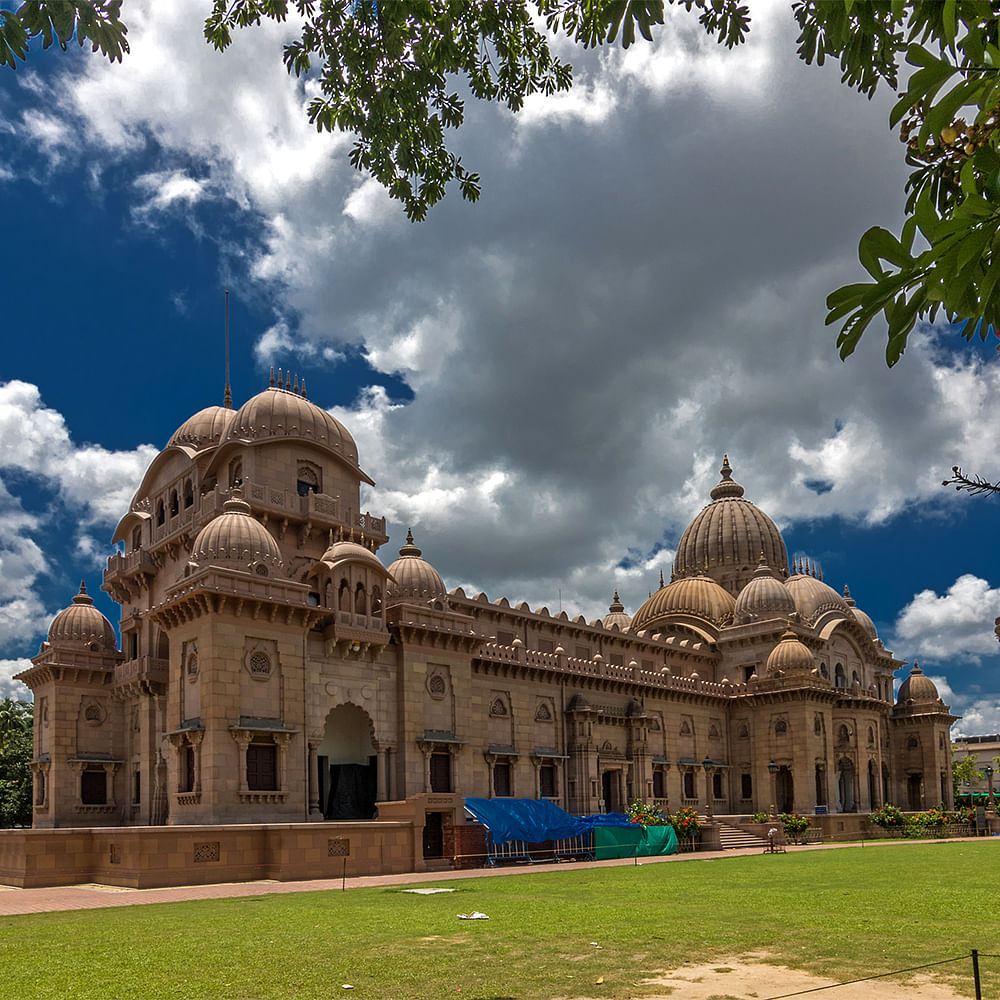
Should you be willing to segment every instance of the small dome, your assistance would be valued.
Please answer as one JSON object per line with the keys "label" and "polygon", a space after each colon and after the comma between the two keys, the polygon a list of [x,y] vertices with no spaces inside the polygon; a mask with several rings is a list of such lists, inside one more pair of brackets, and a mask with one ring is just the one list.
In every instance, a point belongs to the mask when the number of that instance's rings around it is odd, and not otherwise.
{"label": "small dome", "polygon": [[406,544],[399,549],[399,557],[387,568],[394,581],[386,584],[386,603],[403,600],[418,600],[423,601],[447,597],[446,587],[442,578],[432,565],[422,558],[422,551],[414,544],[412,532],[408,530]]}
{"label": "small dome", "polygon": [[753,577],[740,592],[735,604],[733,622],[737,625],[745,624],[751,621],[786,618],[796,610],[794,600],[784,584],[774,577],[773,573],[762,554]]}
{"label": "small dome", "polygon": [[81,582],[79,593],[74,597],[71,606],[59,612],[51,622],[48,633],[48,643],[55,645],[71,644],[86,647],[98,651],[117,652],[117,642],[114,630],[110,622],[94,605],[93,600],[86,591],[85,583]]}
{"label": "small dome", "polygon": [[261,565],[280,568],[282,564],[281,554],[277,543],[269,531],[252,516],[250,505],[241,499],[233,498],[223,503],[223,511],[205,526],[199,533],[193,546],[191,560],[200,565],[222,565],[234,568],[249,570],[252,566]]}
{"label": "small dome", "polygon": [[815,666],[812,654],[792,630],[788,629],[784,633],[779,642],[772,651],[768,658],[766,665],[766,676],[797,673],[810,673]]}
{"label": "small dome", "polygon": [[228,431],[235,416],[235,410],[218,406],[210,406],[200,411],[189,418],[175,431],[168,442],[167,447],[184,445],[200,450],[219,443]]}
{"label": "small dome", "polygon": [[333,567],[340,563],[349,561],[354,562],[366,563],[377,569],[381,575],[385,575],[386,570],[377,555],[365,546],[357,542],[351,541],[339,541],[332,544],[322,556],[321,561]]}
{"label": "small dome", "polygon": [[804,619],[814,623],[826,611],[839,611],[845,618],[851,615],[850,610],[842,597],[831,587],[815,577],[800,573],[789,578],[785,584],[794,601],[796,608]]}
{"label": "small dome", "polygon": [[850,609],[854,617],[874,642],[878,639],[877,631],[874,622],[866,613],[856,606],[855,602],[851,596],[847,585],[844,586],[844,600]]}
{"label": "small dome", "polygon": [[609,629],[613,626],[617,626],[619,630],[623,631],[631,626],[631,616],[625,613],[624,606],[621,602],[617,591],[615,589],[612,602],[609,606],[609,613],[604,618],[602,623],[604,628]]}
{"label": "small dome", "polygon": [[723,585],[732,595],[738,594],[749,581],[760,554],[764,554],[766,562],[782,577],[786,576],[787,552],[780,531],[767,515],[744,497],[744,487],[732,480],[732,470],[726,455],[721,470],[722,479],[711,492],[712,502],[695,517],[681,536],[675,557],[675,575],[679,577],[704,573]]}
{"label": "small dome", "polygon": [[677,614],[687,614],[705,619],[720,627],[731,621],[735,603],[733,597],[710,577],[702,575],[678,579],[663,587],[651,596],[634,615],[631,626],[634,631],[655,627],[668,617]]}
{"label": "small dome", "polygon": [[248,400],[235,414],[226,438],[231,441],[276,438],[296,438],[310,440],[326,446],[343,456],[349,463],[356,466],[358,461],[357,447],[351,435],[344,426],[326,411],[291,389],[272,386]]}
{"label": "small dome", "polygon": [[925,703],[940,703],[940,697],[935,685],[922,671],[915,662],[911,674],[901,683],[897,697],[897,705],[903,706],[908,704]]}

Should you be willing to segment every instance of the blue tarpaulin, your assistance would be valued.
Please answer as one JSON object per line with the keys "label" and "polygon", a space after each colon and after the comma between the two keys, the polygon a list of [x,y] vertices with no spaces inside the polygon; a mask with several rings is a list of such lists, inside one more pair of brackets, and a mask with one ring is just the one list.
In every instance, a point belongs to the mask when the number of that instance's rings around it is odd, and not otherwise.
{"label": "blue tarpaulin", "polygon": [[590,832],[596,826],[630,826],[627,816],[621,813],[584,817],[573,817],[549,800],[466,798],[466,809],[488,829],[492,840],[496,843],[516,840],[531,844],[580,836]]}

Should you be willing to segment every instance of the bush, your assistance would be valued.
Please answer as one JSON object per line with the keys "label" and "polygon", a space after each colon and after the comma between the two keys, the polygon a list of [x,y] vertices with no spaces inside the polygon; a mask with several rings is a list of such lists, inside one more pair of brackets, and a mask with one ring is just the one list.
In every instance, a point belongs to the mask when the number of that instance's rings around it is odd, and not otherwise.
{"label": "bush", "polygon": [[666,817],[679,837],[695,838],[700,834],[700,824],[696,810],[691,807],[684,807],[675,813]]}
{"label": "bush", "polygon": [[628,807],[627,814],[630,821],[635,824],[645,826],[660,826],[671,825],[669,815],[665,815],[658,805],[646,804],[636,800]]}
{"label": "bush", "polygon": [[786,838],[791,840],[797,843],[810,826],[810,822],[808,818],[797,813],[781,813],[778,818],[783,825]]}
{"label": "bush", "polygon": [[894,805],[887,803],[870,815],[869,818],[872,823],[884,829],[892,831],[901,831],[906,823],[906,819],[900,809]]}
{"label": "bush", "polygon": [[771,821],[770,815],[766,812],[757,812],[751,815],[750,820],[751,823],[756,823],[763,824]]}

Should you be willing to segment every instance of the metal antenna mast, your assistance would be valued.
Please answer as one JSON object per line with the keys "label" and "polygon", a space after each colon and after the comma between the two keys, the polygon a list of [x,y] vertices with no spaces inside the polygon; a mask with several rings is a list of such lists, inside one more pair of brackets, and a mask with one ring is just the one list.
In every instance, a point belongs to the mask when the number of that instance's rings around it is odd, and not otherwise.
{"label": "metal antenna mast", "polygon": [[232,409],[232,399],[230,385],[230,359],[229,336],[229,290],[225,288],[225,384],[224,407],[227,409]]}

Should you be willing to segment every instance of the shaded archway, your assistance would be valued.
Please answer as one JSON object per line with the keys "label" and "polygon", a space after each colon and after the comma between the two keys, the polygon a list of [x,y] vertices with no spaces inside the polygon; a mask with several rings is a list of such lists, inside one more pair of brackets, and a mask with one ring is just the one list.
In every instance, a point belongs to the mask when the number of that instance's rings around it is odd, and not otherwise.
{"label": "shaded archway", "polygon": [[329,712],[325,723],[323,740],[317,748],[317,760],[320,800],[325,819],[370,819],[374,816],[377,791],[377,768],[372,722],[367,713],[357,706],[348,703],[337,706]]}
{"label": "shaded archway", "polygon": [[923,807],[923,777],[922,773],[910,774],[907,780],[907,797],[909,810],[914,811],[920,811]]}
{"label": "shaded archway", "polygon": [[782,764],[776,775],[776,788],[777,808],[780,813],[789,813],[794,811],[794,783],[792,774],[788,766]]}
{"label": "shaded archway", "polygon": [[855,768],[852,761],[843,758],[840,763],[838,769],[837,791],[838,807],[838,812],[855,812],[857,807],[855,793]]}

